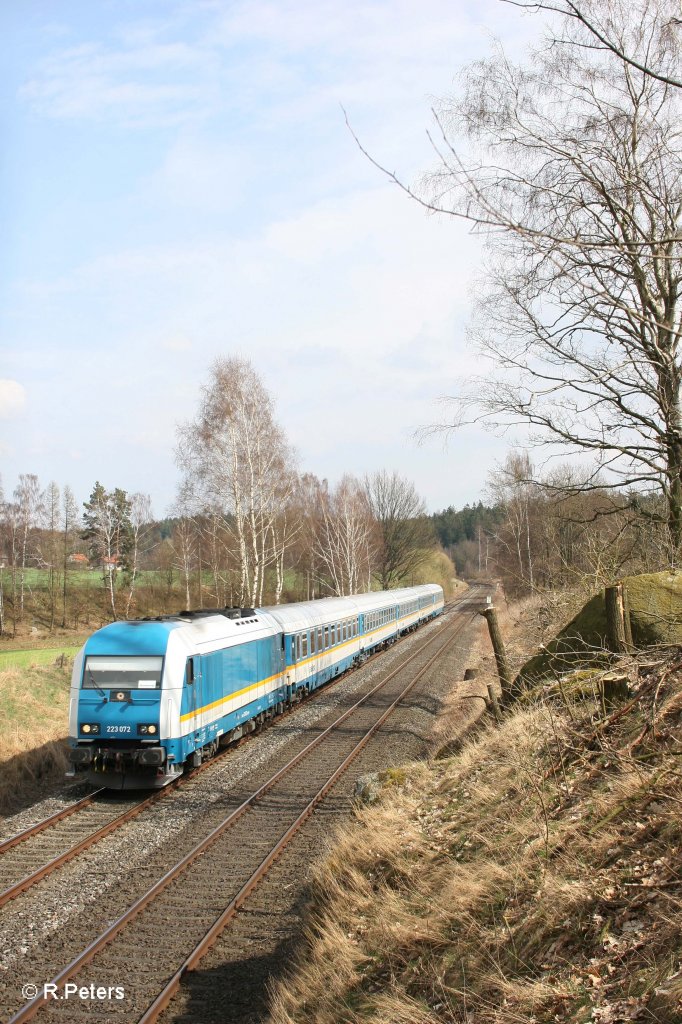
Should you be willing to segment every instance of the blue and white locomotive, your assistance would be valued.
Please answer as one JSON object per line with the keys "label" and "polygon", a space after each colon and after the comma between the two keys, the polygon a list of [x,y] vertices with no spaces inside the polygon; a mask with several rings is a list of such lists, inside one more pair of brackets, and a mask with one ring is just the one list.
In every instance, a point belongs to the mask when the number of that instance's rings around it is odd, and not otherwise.
{"label": "blue and white locomotive", "polygon": [[444,611],[442,587],[430,585],[258,609],[203,610],[143,620],[115,622],[93,633],[75,660],[71,690],[69,730],[72,766],[98,784],[117,789],[164,786],[182,772],[259,726],[305,695],[360,662],[374,650]]}

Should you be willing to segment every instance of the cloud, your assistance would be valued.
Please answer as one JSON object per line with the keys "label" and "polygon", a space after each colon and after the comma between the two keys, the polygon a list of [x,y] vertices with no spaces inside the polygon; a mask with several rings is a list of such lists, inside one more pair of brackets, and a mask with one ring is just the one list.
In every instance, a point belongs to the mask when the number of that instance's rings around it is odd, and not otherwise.
{"label": "cloud", "polygon": [[205,112],[212,93],[207,54],[185,43],[143,42],[107,47],[100,43],[88,43],[58,51],[43,61],[20,91],[20,97],[31,103],[42,113],[58,119],[85,119],[116,118],[132,126],[145,127],[151,124],[175,125]]}
{"label": "cloud", "polygon": [[8,379],[0,379],[0,419],[12,419],[19,415],[23,410],[26,403],[26,393],[25,389],[21,384],[14,380]]}

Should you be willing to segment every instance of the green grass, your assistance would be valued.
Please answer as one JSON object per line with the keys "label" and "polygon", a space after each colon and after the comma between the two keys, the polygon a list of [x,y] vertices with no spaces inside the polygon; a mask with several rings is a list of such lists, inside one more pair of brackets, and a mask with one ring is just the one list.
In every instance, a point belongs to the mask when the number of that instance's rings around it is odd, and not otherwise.
{"label": "green grass", "polygon": [[[91,586],[95,588],[103,588],[103,576],[101,568],[95,567],[89,569],[76,568],[67,570],[67,587]],[[48,589],[50,584],[50,570],[27,567],[24,573],[24,584],[25,590],[38,589]],[[161,584],[165,582],[166,573],[159,570],[140,570],[137,575],[137,584],[141,586],[151,583]],[[116,589],[127,589],[121,572],[115,574]],[[9,569],[4,569],[4,587],[9,593],[11,576]],[[63,571],[58,567],[55,571],[55,579],[59,581],[55,589],[60,590],[63,578]],[[17,569],[17,590],[20,585],[20,570]],[[209,580],[211,574],[205,574]],[[174,576],[179,575],[174,571]]]}
{"label": "green grass", "polygon": [[80,646],[67,646],[38,650],[34,649],[6,651],[0,653],[0,671],[10,668],[17,668],[26,669],[32,666],[40,666],[53,664],[61,654],[65,654],[68,658],[73,658],[80,648]]}

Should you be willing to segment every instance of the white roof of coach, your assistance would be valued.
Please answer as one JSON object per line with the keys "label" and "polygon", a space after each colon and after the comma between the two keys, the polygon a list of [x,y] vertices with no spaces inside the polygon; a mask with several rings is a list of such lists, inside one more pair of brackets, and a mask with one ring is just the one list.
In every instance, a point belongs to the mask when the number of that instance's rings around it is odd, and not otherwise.
{"label": "white roof of coach", "polygon": [[261,611],[271,616],[288,633],[336,622],[350,616],[397,604],[403,601],[414,600],[421,596],[442,593],[442,589],[436,585],[429,584],[387,591],[375,592],[343,598],[326,598],[313,601],[265,607]]}
{"label": "white roof of coach", "polygon": [[336,622],[357,614],[358,610],[355,597],[351,598],[329,598],[293,604],[267,607],[261,610],[276,620],[287,633]]}

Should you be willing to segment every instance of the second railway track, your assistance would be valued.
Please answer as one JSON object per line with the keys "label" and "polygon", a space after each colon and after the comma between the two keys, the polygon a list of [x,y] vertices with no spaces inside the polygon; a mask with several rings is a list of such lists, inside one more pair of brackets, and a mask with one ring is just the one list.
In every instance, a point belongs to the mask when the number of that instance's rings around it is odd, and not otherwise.
{"label": "second railway track", "polygon": [[[192,847],[79,954],[51,980],[60,987],[76,976],[79,984],[107,984],[106,979],[126,978],[126,1004],[101,1006],[102,1019],[118,1009],[124,1020],[154,1019],[142,1016],[170,980],[177,985],[202,939],[218,920],[233,913],[265,864],[278,853],[281,836],[291,834],[333,783],[341,766],[347,766],[390,711],[402,699],[456,635],[441,644],[442,630],[437,631],[399,666],[312,741],[297,743],[300,749],[274,773],[252,781],[252,792],[245,797],[243,792],[219,803],[202,823],[203,838]],[[62,1020],[99,1019],[99,1006],[34,1000],[11,1019],[18,1024],[41,1011],[41,1015],[62,1013]],[[154,950],[154,955],[140,964],[140,949]],[[406,681],[407,668],[415,662],[419,673]],[[156,1013],[169,997],[167,992],[152,1012]],[[466,610],[459,618],[460,628],[468,621]],[[432,656],[424,655],[426,646],[437,649]],[[130,973],[136,963],[141,967],[140,975]]]}
{"label": "second railway track", "polygon": [[[125,795],[101,789],[87,795],[18,833],[0,842],[0,908],[69,861],[87,850],[183,784],[231,753],[228,749],[187,776],[183,776],[164,789],[143,797],[138,794]],[[342,681],[342,677],[313,695],[313,701]],[[369,660],[381,658],[380,653]]]}

